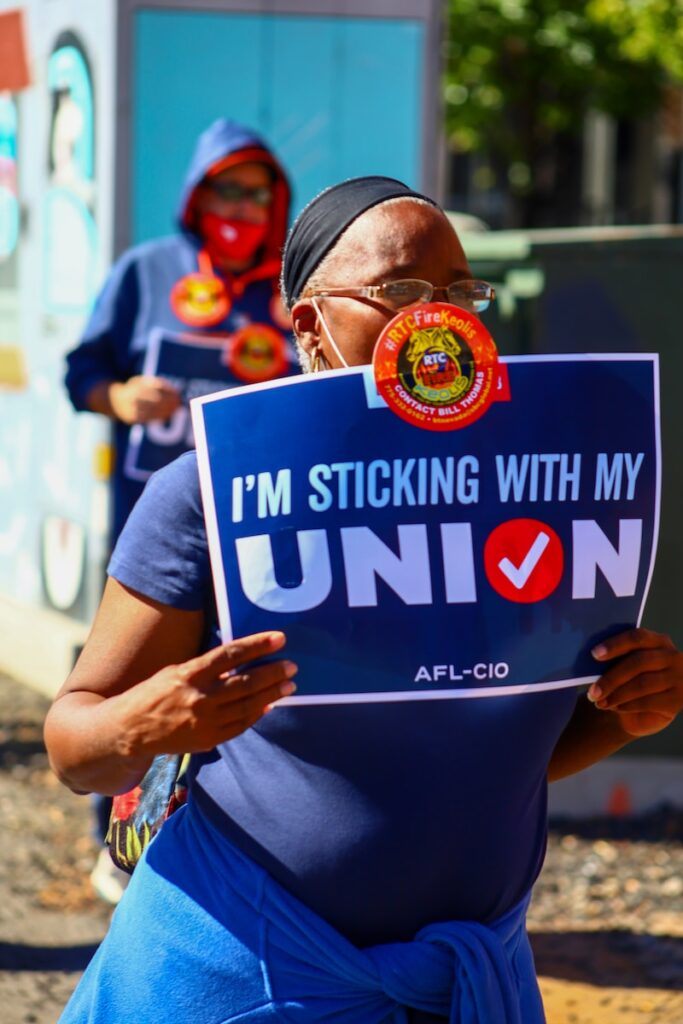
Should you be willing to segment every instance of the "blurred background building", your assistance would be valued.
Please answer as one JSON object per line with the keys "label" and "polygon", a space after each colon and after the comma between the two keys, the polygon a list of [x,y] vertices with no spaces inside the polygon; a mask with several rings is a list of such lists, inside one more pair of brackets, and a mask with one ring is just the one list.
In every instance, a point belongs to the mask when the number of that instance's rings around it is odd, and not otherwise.
{"label": "blurred background building", "polygon": [[680,223],[683,219],[683,13],[679,0],[573,0],[448,0],[449,26],[445,43],[445,129],[448,153],[446,199],[449,206],[481,217],[493,228],[534,228],[586,225]]}
{"label": "blurred background building", "polygon": [[[108,555],[110,439],[103,417],[74,414],[62,389],[63,355],[75,342],[112,260],[132,244],[170,232],[178,189],[195,138],[215,117],[230,116],[262,132],[286,167],[294,186],[293,215],[319,190],[347,176],[372,173],[393,175],[439,198],[452,212],[476,274],[494,281],[500,300],[488,323],[503,353],[554,351],[660,351],[663,371],[662,406],[665,469],[660,552],[645,623],[668,631],[682,646],[681,603],[683,472],[678,454],[683,422],[677,382],[683,378],[680,307],[677,298],[683,254],[683,152],[683,12],[677,0],[581,0],[565,5],[555,0],[53,0],[0,0],[0,667],[53,693],[69,670],[99,599]],[[683,795],[680,772],[683,724],[636,748],[583,776],[581,800],[601,810],[612,788],[627,779],[635,804]],[[575,801],[576,788],[556,789],[558,805]]]}

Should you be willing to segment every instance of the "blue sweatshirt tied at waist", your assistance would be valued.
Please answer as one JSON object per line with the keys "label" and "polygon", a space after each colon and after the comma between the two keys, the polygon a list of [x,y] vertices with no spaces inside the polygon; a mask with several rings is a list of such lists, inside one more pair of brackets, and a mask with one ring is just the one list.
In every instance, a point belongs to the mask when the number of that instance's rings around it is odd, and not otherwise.
{"label": "blue sweatshirt tied at waist", "polygon": [[271,1024],[275,1020],[345,1024],[407,1024],[410,1008],[440,1016],[455,1024],[543,1024],[545,1019],[525,924],[528,897],[490,925],[455,920],[424,927],[412,941],[357,948],[221,835],[191,800],[167,821],[137,867],[108,934],[86,972],[60,1024],[102,1024],[116,1020],[209,1024]]}

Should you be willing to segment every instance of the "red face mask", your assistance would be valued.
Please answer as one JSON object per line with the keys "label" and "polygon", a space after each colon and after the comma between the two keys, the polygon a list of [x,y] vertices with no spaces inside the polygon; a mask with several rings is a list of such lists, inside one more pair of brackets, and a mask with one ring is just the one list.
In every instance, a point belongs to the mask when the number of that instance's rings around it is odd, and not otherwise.
{"label": "red face mask", "polygon": [[200,218],[199,227],[210,254],[219,259],[235,260],[239,262],[250,259],[265,241],[269,224],[257,224],[235,219],[224,219],[213,213],[205,213]]}

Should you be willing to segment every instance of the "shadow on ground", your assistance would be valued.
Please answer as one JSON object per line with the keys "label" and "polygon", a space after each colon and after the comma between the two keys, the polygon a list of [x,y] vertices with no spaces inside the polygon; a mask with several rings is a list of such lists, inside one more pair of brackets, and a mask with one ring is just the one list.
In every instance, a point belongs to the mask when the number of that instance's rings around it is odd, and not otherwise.
{"label": "shadow on ground", "polygon": [[[633,933],[625,930],[612,929],[596,931],[533,932],[530,937],[538,973],[543,976],[573,982],[593,982],[605,987],[636,988],[651,987],[662,990],[683,992],[683,938]],[[638,970],[634,971],[634,963],[638,963]]]}
{"label": "shadow on ground", "polygon": [[605,815],[580,819],[555,817],[551,819],[549,825],[551,833],[562,835],[570,834],[585,839],[625,840],[657,843],[662,842],[683,842],[683,809],[663,803],[651,811],[635,816],[621,816]]}
{"label": "shadow on ground", "polygon": [[9,770],[18,764],[30,762],[35,755],[45,754],[45,749],[42,733],[42,724],[26,720],[15,720],[8,722],[4,720],[0,726],[0,770]]}
{"label": "shadow on ground", "polygon": [[70,972],[83,971],[96,951],[98,944],[88,944],[60,947],[34,946],[16,943],[0,942],[0,970],[19,972],[42,972],[47,971]]}

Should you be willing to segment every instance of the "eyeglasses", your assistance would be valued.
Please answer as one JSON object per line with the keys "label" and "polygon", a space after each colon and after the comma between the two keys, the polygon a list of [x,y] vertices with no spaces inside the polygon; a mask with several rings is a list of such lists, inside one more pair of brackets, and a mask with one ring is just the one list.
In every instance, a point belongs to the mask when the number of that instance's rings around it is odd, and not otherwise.
{"label": "eyeglasses", "polygon": [[272,189],[268,186],[261,186],[253,188],[246,188],[235,182],[208,179],[203,180],[203,185],[226,202],[237,203],[244,201],[249,201],[258,206],[263,207],[270,205],[273,197]]}
{"label": "eyeglasses", "polygon": [[323,289],[310,293],[304,293],[303,297],[342,297],[378,299],[390,308],[397,311],[412,304],[431,301],[438,294],[445,295],[448,302],[477,314],[486,310],[495,297],[495,290],[492,285],[484,281],[469,279],[454,282],[444,287],[433,286],[430,282],[417,279],[403,279],[375,285]]}

